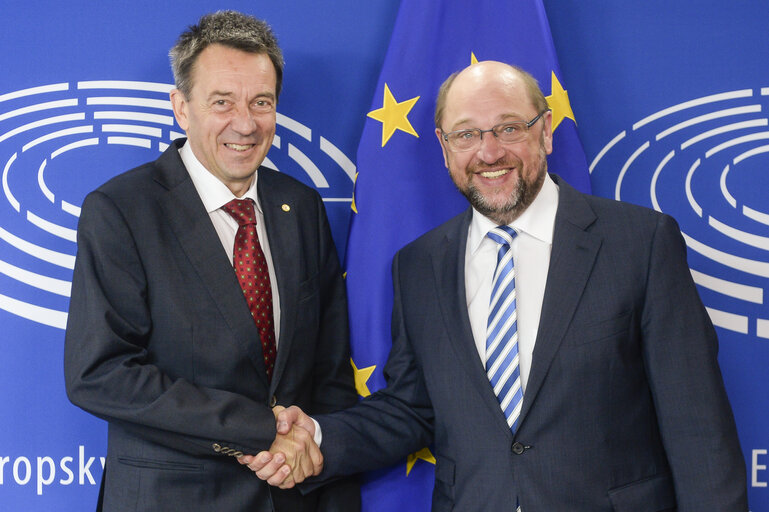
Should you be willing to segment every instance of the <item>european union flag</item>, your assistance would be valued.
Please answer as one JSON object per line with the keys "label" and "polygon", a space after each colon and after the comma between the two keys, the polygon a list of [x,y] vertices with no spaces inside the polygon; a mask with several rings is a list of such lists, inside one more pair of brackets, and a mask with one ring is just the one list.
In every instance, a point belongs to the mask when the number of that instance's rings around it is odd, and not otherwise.
{"label": "european union flag", "polygon": [[[382,369],[391,347],[390,318],[392,307],[391,260],[399,248],[468,207],[466,199],[456,190],[443,164],[439,143],[435,137],[433,115],[438,87],[450,74],[478,60],[496,60],[518,65],[531,73],[538,80],[553,111],[554,152],[548,159],[550,172],[556,172],[581,191],[590,192],[588,168],[554,50],[551,34],[541,0],[484,0],[472,2],[452,0],[403,0],[358,150],[358,170],[346,259],[353,357],[359,394],[365,396],[385,385]],[[429,511],[435,460],[427,447],[397,466],[368,475],[363,490],[364,511]]]}

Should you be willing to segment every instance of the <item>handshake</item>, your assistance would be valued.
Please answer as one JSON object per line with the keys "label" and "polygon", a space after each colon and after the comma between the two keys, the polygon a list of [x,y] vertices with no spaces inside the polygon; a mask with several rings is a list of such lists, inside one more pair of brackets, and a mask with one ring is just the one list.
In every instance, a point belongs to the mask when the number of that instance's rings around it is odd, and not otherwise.
{"label": "handshake", "polygon": [[319,475],[323,467],[323,457],[318,446],[314,441],[315,429],[315,424],[312,419],[296,406],[292,406],[287,409],[281,406],[277,406],[272,409],[277,423],[277,434],[275,440],[268,451],[264,451],[254,455],[244,455],[238,458],[239,463],[248,467],[261,479],[274,486],[284,489],[289,489],[311,476]]}

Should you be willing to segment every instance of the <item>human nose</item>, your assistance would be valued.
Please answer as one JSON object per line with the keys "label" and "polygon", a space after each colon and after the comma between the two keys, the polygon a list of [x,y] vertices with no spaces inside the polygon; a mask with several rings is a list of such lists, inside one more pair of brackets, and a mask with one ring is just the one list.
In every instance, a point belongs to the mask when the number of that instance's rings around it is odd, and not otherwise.
{"label": "human nose", "polygon": [[504,154],[504,149],[498,138],[492,130],[485,130],[481,132],[481,138],[477,153],[479,158],[486,163],[491,164],[498,161]]}
{"label": "human nose", "polygon": [[233,114],[230,124],[231,128],[236,132],[242,135],[248,135],[256,131],[257,127],[256,120],[248,108],[237,108]]}

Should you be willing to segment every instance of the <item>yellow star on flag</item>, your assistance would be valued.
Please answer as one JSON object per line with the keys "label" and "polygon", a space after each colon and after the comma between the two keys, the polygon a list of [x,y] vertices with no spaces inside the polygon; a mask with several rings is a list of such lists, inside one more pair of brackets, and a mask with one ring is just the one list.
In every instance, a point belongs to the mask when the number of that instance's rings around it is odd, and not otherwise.
{"label": "yellow star on flag", "polygon": [[355,185],[357,181],[357,178],[359,173],[357,171],[353,180],[353,195],[351,203],[351,208],[353,212],[357,214],[358,213],[357,206],[355,200]]}
{"label": "yellow star on flag", "polygon": [[475,52],[471,52],[471,65],[476,64],[479,62],[477,58],[474,53]]}
{"label": "yellow star on flag", "polygon": [[552,131],[556,129],[563,119],[569,118],[576,122],[569,100],[567,91],[562,86],[554,72],[552,72],[551,87],[551,95],[546,97],[548,104],[552,111]]}
{"label": "yellow star on flag", "polygon": [[413,468],[417,460],[424,460],[434,465],[436,464],[436,460],[428,448],[426,447],[412,454],[408,455],[407,460],[407,477]]}
{"label": "yellow star on flag", "polygon": [[375,370],[376,366],[371,366],[360,369],[358,369],[351,357],[351,365],[353,366],[355,386],[358,393],[361,397],[368,397],[371,393],[367,386],[367,382]]}
{"label": "yellow star on flag", "polygon": [[382,134],[382,146],[383,148],[397,129],[418,137],[418,135],[409,121],[407,115],[420,97],[420,96],[401,102],[397,102],[391,92],[387,83],[385,83],[383,107],[369,112],[367,116],[383,123]]}

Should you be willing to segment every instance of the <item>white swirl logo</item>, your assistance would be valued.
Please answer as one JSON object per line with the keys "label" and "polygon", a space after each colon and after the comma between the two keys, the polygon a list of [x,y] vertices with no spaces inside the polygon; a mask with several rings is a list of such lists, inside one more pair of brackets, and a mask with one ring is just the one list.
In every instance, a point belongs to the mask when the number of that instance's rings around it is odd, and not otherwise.
{"label": "white swirl logo", "polygon": [[[0,201],[0,309],[32,321],[61,329],[65,328],[76,250],[76,229],[82,200],[85,194],[113,175],[146,161],[155,159],[174,139],[184,136],[175,123],[168,94],[173,87],[169,84],[129,81],[83,81],[74,83],[60,83],[20,90],[0,95],[0,167],[2,171],[2,191]],[[315,147],[311,128],[278,113],[275,141],[265,164],[295,177],[315,187],[327,202],[350,202],[355,165],[343,152],[320,135]],[[332,170],[325,173],[320,168]]]}
{"label": "white swirl logo", "polygon": [[689,266],[714,324],[731,331],[769,339],[769,316],[764,306],[764,288],[769,277],[769,212],[767,167],[769,163],[769,122],[763,113],[768,105],[769,88],[732,91],[691,100],[662,110],[640,120],[629,129],[620,133],[602,149],[590,166],[591,174],[617,177],[593,181],[613,184],[614,189],[594,192],[648,206],[675,216],[690,251]]}

